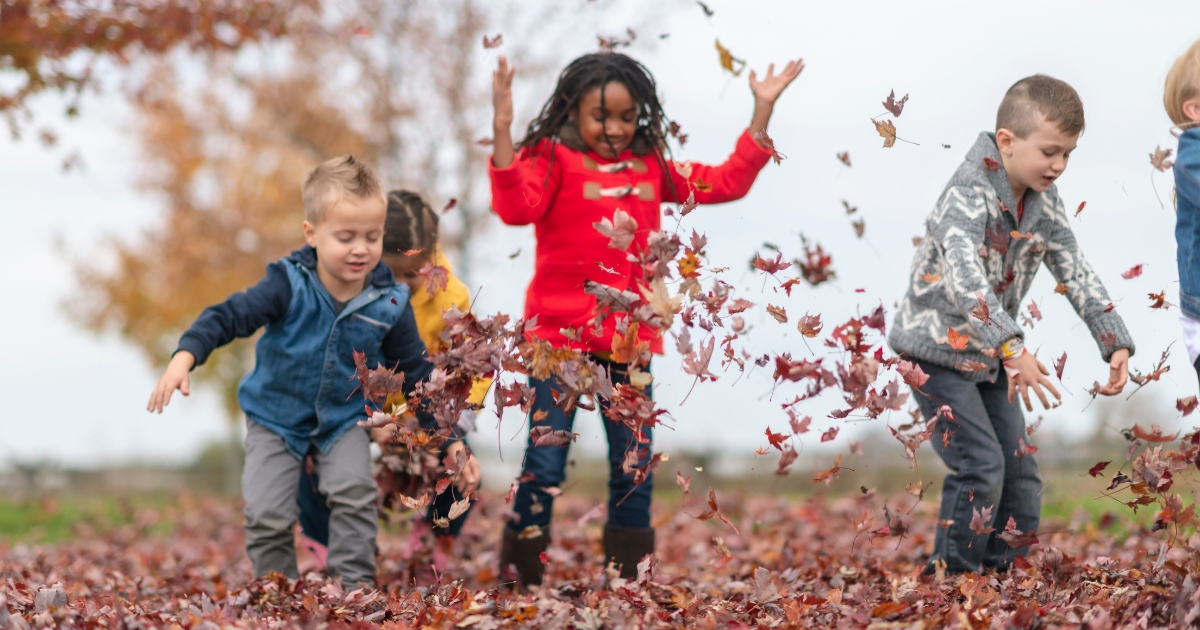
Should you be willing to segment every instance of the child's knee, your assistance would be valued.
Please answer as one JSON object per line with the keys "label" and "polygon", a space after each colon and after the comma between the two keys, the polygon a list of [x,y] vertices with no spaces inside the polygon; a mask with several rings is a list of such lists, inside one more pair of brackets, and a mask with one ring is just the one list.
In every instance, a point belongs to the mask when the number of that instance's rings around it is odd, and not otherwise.
{"label": "child's knee", "polygon": [[378,488],[373,478],[359,475],[322,475],[320,483],[320,491],[325,497],[330,508],[343,507],[354,509],[361,509],[375,504],[378,496]]}

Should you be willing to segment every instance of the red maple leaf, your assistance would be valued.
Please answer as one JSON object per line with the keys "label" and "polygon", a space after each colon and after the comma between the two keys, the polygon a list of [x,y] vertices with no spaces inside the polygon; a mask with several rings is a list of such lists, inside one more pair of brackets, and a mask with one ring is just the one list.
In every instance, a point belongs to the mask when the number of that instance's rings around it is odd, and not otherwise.
{"label": "red maple leaf", "polygon": [[758,255],[754,258],[753,266],[774,276],[777,272],[785,270],[791,267],[793,263],[782,261],[782,252],[777,252],[774,260],[765,259]]}
{"label": "red maple leaf", "polygon": [[963,335],[951,328],[947,332],[947,337],[945,341],[939,342],[947,345],[956,350],[965,350],[968,342],[968,335]]}
{"label": "red maple leaf", "polygon": [[837,427],[832,427],[824,433],[821,437],[821,442],[831,441],[835,439],[840,429]]}
{"label": "red maple leaf", "polygon": [[982,508],[981,512],[977,507],[973,511],[973,517],[968,527],[977,535],[986,535],[996,530],[990,524],[993,518],[992,513],[993,506]]}
{"label": "red maple leaf", "polygon": [[773,433],[768,426],[765,431],[769,444],[782,452],[783,449],[782,445],[788,438],[787,434],[780,433]]}
{"label": "red maple leaf", "polygon": [[1099,462],[1089,469],[1088,473],[1093,477],[1098,477],[1111,462],[1109,461],[1103,461]]}
{"label": "red maple leaf", "polygon": [[1144,264],[1139,264],[1132,267],[1120,275],[1125,279],[1131,279],[1136,278],[1142,275]]}
{"label": "red maple leaf", "polygon": [[450,274],[448,269],[444,266],[436,265],[431,261],[426,263],[417,273],[425,279],[424,287],[429,295],[434,295],[440,291],[445,291],[448,285]]}
{"label": "red maple leaf", "polygon": [[990,310],[986,299],[982,291],[976,291],[977,304],[972,307],[972,316],[986,324],[990,324]]}
{"label": "red maple leaf", "polygon": [[1189,415],[1197,408],[1198,402],[1197,396],[1193,395],[1185,398],[1177,398],[1176,407],[1178,411],[1182,412],[1183,416],[1185,417]]}
{"label": "red maple leaf", "polygon": [[1057,378],[1061,381],[1063,372],[1065,367],[1065,363],[1067,359],[1067,354],[1065,351],[1062,356],[1054,361],[1054,366]]}
{"label": "red maple leaf", "polygon": [[894,90],[892,90],[889,95],[886,101],[883,102],[883,106],[894,116],[898,118],[901,114],[904,107],[909,97],[907,94],[897,101],[894,95]]}

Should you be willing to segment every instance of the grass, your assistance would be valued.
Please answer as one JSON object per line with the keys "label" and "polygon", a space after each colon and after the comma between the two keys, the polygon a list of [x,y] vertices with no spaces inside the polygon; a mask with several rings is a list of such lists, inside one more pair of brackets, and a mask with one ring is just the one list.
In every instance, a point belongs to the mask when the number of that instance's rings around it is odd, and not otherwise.
{"label": "grass", "polygon": [[[131,497],[87,497],[44,495],[23,500],[0,499],[0,541],[34,543],[53,543],[72,538],[81,529],[86,528],[101,533],[125,526],[137,524],[140,513],[147,509],[159,511],[175,502],[173,497],[152,495]],[[174,525],[169,519],[159,517],[145,523],[150,533],[161,535],[168,533]]]}

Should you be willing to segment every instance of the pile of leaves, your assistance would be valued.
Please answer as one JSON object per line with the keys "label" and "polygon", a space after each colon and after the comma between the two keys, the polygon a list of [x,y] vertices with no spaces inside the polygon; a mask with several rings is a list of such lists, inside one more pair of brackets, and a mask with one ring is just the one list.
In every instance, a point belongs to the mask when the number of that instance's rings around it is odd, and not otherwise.
{"label": "pile of leaves", "polygon": [[[934,503],[901,496],[884,501],[872,491],[832,500],[721,496],[691,497],[654,515],[661,540],[658,563],[643,562],[636,580],[622,580],[598,561],[604,507],[570,494],[559,500],[554,543],[548,551],[546,587],[523,595],[497,587],[495,568],[501,498],[484,496],[458,544],[453,566],[442,576],[432,568],[428,550],[411,550],[400,527],[380,535],[380,589],[356,589],[309,571],[298,581],[275,575],[251,581],[237,505],[183,498],[171,509],[138,512],[132,524],[102,534],[81,530],[76,540],[51,546],[0,545],[0,627],[150,628],[185,627],[368,627],[556,628],[793,627],[1030,627],[1048,625],[1095,628],[1184,626],[1200,618],[1199,580],[1191,574],[1153,568],[1156,563],[1195,567],[1189,552],[1175,548],[1158,561],[1161,542],[1148,531],[1110,514],[1098,525],[1081,512],[1068,522],[1048,522],[1040,545],[1006,574],[947,576],[921,575],[937,524]],[[693,518],[709,501],[728,523]],[[882,527],[901,536],[870,537]],[[302,570],[312,562],[302,556]]]}

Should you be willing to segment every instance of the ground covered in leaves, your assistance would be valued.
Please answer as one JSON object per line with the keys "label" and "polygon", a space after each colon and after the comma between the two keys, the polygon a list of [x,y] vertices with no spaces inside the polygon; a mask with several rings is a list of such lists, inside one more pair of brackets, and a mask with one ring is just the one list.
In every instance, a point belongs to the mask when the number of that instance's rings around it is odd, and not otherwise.
{"label": "ground covered in leaves", "polygon": [[[639,580],[626,582],[600,566],[602,509],[585,498],[566,495],[558,503],[545,589],[517,595],[498,587],[495,568],[502,498],[484,496],[458,544],[453,565],[442,575],[433,570],[428,549],[410,551],[404,519],[380,533],[380,590],[352,589],[312,572],[297,582],[283,578],[251,580],[236,505],[184,497],[164,508],[138,510],[129,523],[103,532],[81,523],[70,540],[46,545],[0,542],[0,627],[77,627],[82,628],[348,626],[378,625],[389,628],[460,627],[624,628],[629,627],[838,627],[859,628],[942,627],[1183,627],[1200,618],[1200,590],[1185,570],[1200,539],[1177,542],[1160,561],[1161,540],[1127,520],[1091,519],[1081,510],[1067,521],[1047,521],[1040,544],[1007,575],[921,576],[937,522],[933,503],[927,499],[910,511],[913,497],[897,496],[886,501],[903,522],[881,523],[884,501],[872,493],[833,499],[719,496],[721,512],[730,522],[692,518],[707,509],[707,496],[688,497],[679,505],[661,501],[656,520],[660,539],[657,565],[643,565]],[[887,526],[905,536],[869,536]],[[311,567],[311,560],[301,554],[301,568]]]}

